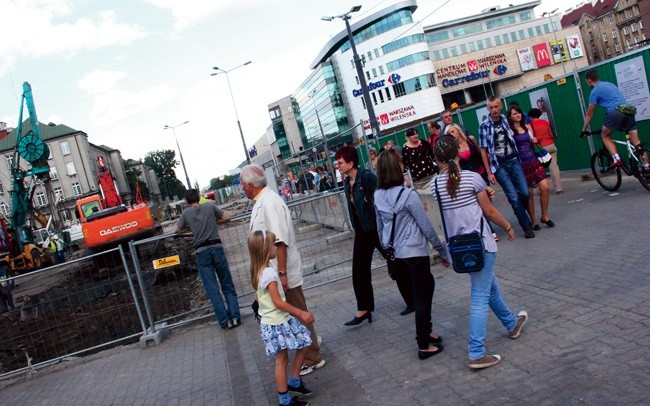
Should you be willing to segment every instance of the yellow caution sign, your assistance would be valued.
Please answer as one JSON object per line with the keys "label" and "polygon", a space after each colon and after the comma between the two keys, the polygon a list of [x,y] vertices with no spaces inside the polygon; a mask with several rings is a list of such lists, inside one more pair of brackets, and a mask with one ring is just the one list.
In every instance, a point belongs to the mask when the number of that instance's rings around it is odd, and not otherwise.
{"label": "yellow caution sign", "polygon": [[181,263],[179,255],[175,255],[173,256],[152,260],[154,269],[160,269],[172,266],[178,265]]}

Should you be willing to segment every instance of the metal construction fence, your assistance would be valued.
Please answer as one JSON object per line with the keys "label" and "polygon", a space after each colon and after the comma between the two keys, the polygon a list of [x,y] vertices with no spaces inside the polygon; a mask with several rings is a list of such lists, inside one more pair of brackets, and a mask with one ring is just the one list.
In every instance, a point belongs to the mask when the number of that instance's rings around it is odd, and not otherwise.
{"label": "metal construction fence", "polygon": [[[199,277],[191,235],[164,234],[149,239],[129,242],[128,251],[120,247],[1,281],[4,286],[12,287],[9,297],[2,297],[7,308],[0,316],[0,376],[21,372],[58,361],[122,344],[140,342],[143,347],[160,342],[169,328],[207,318],[213,320],[213,313]],[[315,288],[351,276],[352,234],[344,194],[340,191],[324,193],[292,201],[290,205],[299,248],[302,257],[305,289]],[[220,227],[220,234],[242,307],[247,307],[252,300],[249,271],[249,257],[246,243],[249,232],[249,214],[234,216],[230,223]],[[378,267],[385,264],[377,252],[374,264]]]}

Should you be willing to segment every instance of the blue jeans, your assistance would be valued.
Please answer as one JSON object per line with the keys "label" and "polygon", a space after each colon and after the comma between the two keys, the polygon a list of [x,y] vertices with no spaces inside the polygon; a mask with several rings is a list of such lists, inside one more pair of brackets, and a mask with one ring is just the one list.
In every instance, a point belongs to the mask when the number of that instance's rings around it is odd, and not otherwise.
{"label": "blue jeans", "polygon": [[[236,291],[228,265],[224,250],[222,246],[212,246],[196,254],[199,273],[208,297],[213,307],[217,319],[221,326],[225,326],[230,319],[241,319]],[[225,299],[227,307],[225,305],[222,297],[219,291],[219,283]],[[217,283],[217,276],[219,280]]]}
{"label": "blue jeans", "polygon": [[469,327],[469,343],[468,347],[469,359],[473,360],[482,358],[485,354],[485,340],[487,328],[488,312],[488,307],[490,308],[508,331],[513,330],[517,322],[517,317],[509,309],[506,303],[501,296],[499,284],[493,270],[497,253],[488,252],[484,252],[484,267],[481,271],[470,273],[471,281],[471,297]]}
{"label": "blue jeans", "polygon": [[519,160],[515,158],[505,161],[499,161],[499,168],[494,174],[498,183],[502,188],[518,220],[520,226],[524,229],[531,227],[531,220],[526,211],[529,195],[529,189]]}

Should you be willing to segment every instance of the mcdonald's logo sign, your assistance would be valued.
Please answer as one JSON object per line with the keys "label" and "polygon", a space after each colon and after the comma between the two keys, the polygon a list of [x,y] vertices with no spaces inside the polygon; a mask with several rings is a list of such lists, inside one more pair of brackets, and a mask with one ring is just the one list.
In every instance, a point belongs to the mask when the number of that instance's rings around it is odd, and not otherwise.
{"label": "mcdonald's logo sign", "polygon": [[552,64],[550,53],[547,43],[542,43],[533,45],[533,51],[538,67],[548,66]]}

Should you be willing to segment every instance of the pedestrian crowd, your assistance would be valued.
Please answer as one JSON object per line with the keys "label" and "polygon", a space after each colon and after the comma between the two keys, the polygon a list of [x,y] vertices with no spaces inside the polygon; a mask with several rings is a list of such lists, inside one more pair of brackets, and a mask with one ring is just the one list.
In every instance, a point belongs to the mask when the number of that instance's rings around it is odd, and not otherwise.
{"label": "pedestrian crowd", "polygon": [[[488,353],[485,344],[489,309],[493,312],[511,339],[517,339],[529,317],[526,311],[512,312],[502,294],[495,268],[499,227],[509,241],[517,237],[514,228],[491,202],[496,192],[491,186],[498,183],[512,209],[525,238],[534,238],[542,223],[548,228],[556,227],[549,214],[551,189],[558,194],[564,193],[558,165],[554,130],[537,107],[526,113],[514,102],[505,109],[500,98],[492,95],[487,102],[488,114],[479,125],[476,138],[463,124],[454,123],[452,111],[446,110],[441,113],[442,124],[428,123],[428,137],[413,128],[406,130],[406,143],[400,147],[389,141],[380,153],[374,148],[369,148],[369,162],[361,168],[357,149],[345,145],[334,153],[334,177],[323,167],[303,167],[297,179],[290,175],[280,180],[279,194],[269,189],[263,167],[255,164],[245,166],[240,173],[240,183],[245,194],[253,203],[249,227],[250,283],[257,296],[253,308],[266,354],[275,357],[275,375],[279,404],[306,405],[302,397],[312,394],[301,378],[327,365],[321,350],[321,337],[317,335],[302,289],[303,281],[301,255],[297,248],[291,213],[286,204],[293,192],[323,191],[342,186],[354,234],[352,245],[352,286],[356,302],[356,313],[343,325],[351,327],[372,323],[375,309],[371,272],[372,257],[375,249],[386,259],[389,276],[395,280],[405,306],[400,315],[414,314],[418,359],[424,360],[443,352],[443,337],[434,331],[431,312],[435,283],[431,270],[430,250],[438,251],[443,266],[469,275],[470,301],[467,366],[475,370],[491,367],[502,361],[501,355]],[[198,191],[190,189],[185,196],[189,206],[179,219],[177,232],[188,226],[194,235],[199,272],[221,328],[230,329],[241,325],[238,302],[215,220],[228,221],[228,215],[212,204],[198,204]],[[603,127],[620,131],[620,123],[634,121],[616,114]],[[446,244],[438,237],[434,226],[442,223]],[[590,86],[598,87],[598,78],[587,73]],[[540,218],[536,216],[535,189],[539,196]],[[289,372],[288,350],[296,350]],[[607,87],[601,93],[620,95]],[[472,238],[477,247],[462,242]],[[551,183],[546,174],[546,166],[550,171]],[[464,258],[474,254],[469,264]],[[637,148],[644,149],[636,137]],[[588,113],[585,128],[592,117]],[[593,99],[602,106],[602,99]]]}

